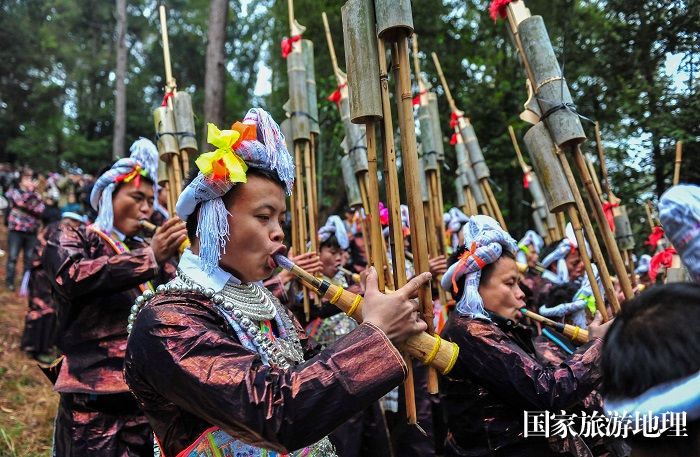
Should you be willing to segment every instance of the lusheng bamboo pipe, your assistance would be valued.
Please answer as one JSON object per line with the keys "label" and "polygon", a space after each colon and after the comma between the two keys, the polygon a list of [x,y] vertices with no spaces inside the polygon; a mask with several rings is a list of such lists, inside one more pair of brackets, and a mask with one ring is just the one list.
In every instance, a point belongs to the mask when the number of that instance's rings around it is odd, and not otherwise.
{"label": "lusheng bamboo pipe", "polygon": [[[523,172],[525,179],[529,182],[531,182],[531,177],[534,176],[534,179],[537,179],[532,168],[525,162],[516,137],[513,127],[509,124],[508,128],[509,134],[519,163]],[[536,197],[532,188],[530,188],[531,194],[533,198],[532,208],[535,210],[538,218],[542,221],[542,225],[546,228],[549,240],[550,241],[544,240],[548,243],[555,241],[557,238],[556,228],[549,224],[549,219],[541,217],[537,205]]]}
{"label": "lusheng bamboo pipe", "polygon": [[[618,247],[604,213],[600,196],[596,193],[591,176],[585,162],[585,159],[579,145],[574,148],[574,158],[578,169],[594,210],[594,215],[601,231],[604,243],[611,259],[623,292],[627,299],[633,298],[634,296],[627,270]],[[614,297],[608,297],[615,313],[619,312],[619,303],[616,296]],[[590,237],[594,238],[595,234]]]}
{"label": "lusheng bamboo pipe", "polygon": [[[146,234],[151,236],[155,234],[158,228],[157,226],[149,221],[144,219],[139,221],[139,224]],[[190,247],[190,241],[186,238],[181,244],[178,249],[181,255],[184,251],[184,250]]]}
{"label": "lusheng bamboo pipe", "polygon": [[[316,133],[311,133],[310,150],[310,167],[311,173],[308,179],[311,181],[311,204],[312,212],[309,216],[313,218],[314,227],[317,231],[319,226],[318,217],[318,201],[317,182],[316,159]],[[316,244],[316,249],[318,249],[318,240],[315,235],[312,239]],[[316,234],[317,232],[311,232]]]}
{"label": "lusheng bamboo pipe", "polygon": [[[427,246],[421,241],[426,239],[427,235],[418,173],[419,171],[413,112],[408,51],[408,39],[405,35],[392,45],[392,59],[397,77],[397,91],[400,95],[396,100],[398,107],[402,154],[407,200],[411,217],[410,228],[415,271],[419,273],[429,271]],[[434,334],[434,314],[431,289],[429,285],[420,288],[419,299],[422,311],[422,316],[428,327],[428,334]],[[438,389],[436,372],[428,370],[428,393],[437,393]]]}
{"label": "lusheng bamboo pipe", "polygon": [[652,207],[653,203],[650,200],[646,200],[648,201],[645,201],[645,210],[647,215],[647,219],[650,226],[650,228],[653,232],[653,230],[657,224],[654,218]]}
{"label": "lusheng bamboo pipe", "polygon": [[[295,208],[296,210],[295,217],[292,222],[296,225],[297,237],[299,243],[297,247],[300,254],[305,252],[307,235],[306,218],[307,209],[305,203],[303,184],[302,167],[300,166],[302,159],[301,147],[296,141],[294,147],[295,167],[295,177],[293,193],[292,197],[295,199]],[[303,308],[306,319],[310,320],[310,299],[308,291],[305,287],[302,291]]]}
{"label": "lusheng bamboo pipe", "polygon": [[[165,5],[161,4],[159,7],[159,12],[161,28],[161,34],[163,45],[163,52],[166,78],[165,91],[167,98],[167,106],[174,111],[174,105],[173,100],[177,90],[176,80],[172,77],[172,67],[169,48],[169,40],[167,28]],[[180,155],[173,158],[173,162],[172,166],[175,171],[175,185],[177,189],[173,191],[175,192],[175,202],[182,188],[182,176],[189,176],[189,158],[187,150],[180,150]],[[172,94],[172,96],[167,96],[167,94]]]}
{"label": "lusheng bamboo pipe", "polygon": [[585,245],[585,240],[578,214],[574,205],[567,205],[568,214],[571,222],[579,249],[579,253],[583,262],[586,273],[591,283],[591,288],[593,292],[596,304],[596,307],[603,317],[604,322],[608,320],[608,316],[607,311],[603,297],[598,287],[598,283],[595,279],[595,274],[592,268],[592,264]]}
{"label": "lusheng bamboo pipe", "polygon": [[[390,216],[390,223],[389,228],[392,247],[391,251],[392,257],[392,267],[394,275],[394,287],[396,291],[407,283],[405,264],[406,260],[400,209],[399,185],[395,149],[388,82],[388,72],[386,60],[386,52],[384,39],[378,38],[378,54],[383,117],[382,122],[383,158],[386,184],[387,206]],[[408,372],[404,384],[404,388],[407,417],[409,424],[416,424],[417,420],[412,363],[408,354],[404,351],[404,359],[408,368]]]}
{"label": "lusheng bamboo pipe", "polygon": [[558,322],[545,317],[523,308],[519,311],[526,317],[555,329],[571,339],[574,343],[581,344],[586,344],[589,340],[589,332],[585,329],[575,326]]}
{"label": "lusheng bamboo pipe", "polygon": [[[626,299],[631,299],[634,295],[632,284],[629,275],[634,276],[634,269],[628,272],[627,264],[624,260],[605,216],[600,196],[589,183],[586,187],[590,197],[596,219],[601,229],[605,245],[619,279],[621,288]],[[610,203],[619,205],[621,200],[613,194],[607,170],[607,166],[598,121],[595,125],[596,148],[601,166],[602,180],[600,187],[602,191],[606,192]],[[595,172],[586,167],[586,159],[578,145],[574,151],[576,163],[584,183],[592,177],[596,178]],[[613,207],[613,216],[621,215],[619,207]]]}
{"label": "lusheng bamboo pipe", "polygon": [[[286,269],[295,275],[322,296],[328,298],[330,302],[361,324],[362,320],[362,309],[363,297],[348,291],[323,279],[317,278],[302,269],[283,256],[276,254],[275,259],[279,266]],[[427,365],[429,365],[444,374],[448,374],[454,366],[458,356],[459,348],[456,344],[439,338],[440,337],[423,332],[409,338],[402,347],[413,357]]]}
{"label": "lusheng bamboo pipe", "polygon": [[607,164],[605,158],[605,152],[602,144],[602,140],[600,130],[599,122],[596,121],[594,125],[595,136],[596,140],[596,149],[601,169],[601,191],[609,195],[610,195],[611,191],[611,187],[609,182],[609,178],[607,170]]}
{"label": "lusheng bamboo pipe", "polygon": [[[614,312],[619,311],[619,303],[612,287],[612,282],[595,234],[592,229],[592,225],[587,213],[567,159],[561,149],[557,148],[558,155],[575,199],[575,204],[581,216],[587,234],[588,234],[594,260],[598,263],[602,281]],[[510,2],[506,7],[509,29],[513,38],[531,87],[537,87],[537,82],[529,61],[525,54],[523,45],[518,32],[518,25],[530,16],[530,12],[525,6],[523,1]],[[600,220],[598,208],[602,214],[602,206],[594,191],[593,195],[589,194],[593,203],[595,215],[601,228],[606,246],[609,241],[610,229],[604,217]],[[577,161],[577,166],[582,174],[582,179],[588,182],[587,192],[590,192],[592,182],[586,168],[585,163]],[[616,257],[621,261],[619,250],[613,240],[614,247],[609,248],[609,253],[613,258],[614,266],[619,267],[614,258]],[[629,284],[624,267],[621,271],[625,272],[620,279],[621,285],[624,280]],[[577,144],[574,151],[575,155],[582,154]],[[592,286],[595,281],[594,275],[589,274]],[[585,250],[585,245],[580,245],[580,251],[582,255]],[[579,165],[583,164],[583,170]],[[596,305],[600,308],[600,303]]]}
{"label": "lusheng bamboo pipe", "polygon": [[680,171],[682,160],[682,141],[677,141],[675,151],[675,158],[674,171],[673,186],[678,185],[680,178]]}
{"label": "lusheng bamboo pipe", "polygon": [[341,266],[338,266],[338,270],[348,277],[354,282],[359,284],[361,281],[361,277],[359,273],[355,273]]}
{"label": "lusheng bamboo pipe", "polygon": [[[622,260],[625,267],[633,290],[637,286],[634,264],[629,250],[621,249]],[[593,179],[596,191],[600,195],[602,200],[603,187],[598,177],[593,163],[587,155],[585,155],[586,164]],[[619,206],[621,200],[614,195],[611,190],[608,192],[608,202],[616,205],[612,209],[612,213],[615,218],[621,215],[621,210]]]}
{"label": "lusheng bamboo pipe", "polygon": [[[461,136],[461,130],[470,123],[469,119],[464,117],[464,112],[457,109],[455,102],[453,98],[440,64],[439,60],[435,52],[431,52],[432,57],[451,110],[454,115],[457,116],[459,129],[457,133]],[[503,229],[507,231],[507,227],[499,206],[494,194],[489,183],[488,178],[483,178],[479,180],[486,202],[489,208],[490,215],[496,219]],[[476,138],[471,139],[463,138],[463,142],[475,141]]]}
{"label": "lusheng bamboo pipe", "polygon": [[[464,178],[467,185],[467,192],[466,197],[471,210],[468,214],[473,215],[480,214],[489,216],[495,218],[487,199],[484,197],[480,187],[476,190],[480,191],[482,195],[482,204],[478,204],[474,194],[475,190],[472,189],[471,182],[468,176],[469,171],[465,170],[468,168],[471,169],[471,164],[468,163],[457,164],[464,167]],[[457,144],[464,144],[459,127],[456,123],[453,131],[456,136]],[[468,157],[468,150],[464,152]]]}
{"label": "lusheng bamboo pipe", "polygon": [[[169,184],[168,190],[169,194],[169,210],[173,215],[175,211],[175,205],[182,189],[182,177],[183,175],[182,166],[189,167],[189,163],[186,150],[181,158],[183,151],[179,151],[179,154],[168,154],[165,161],[168,165],[168,172],[167,172]],[[176,82],[172,75],[172,68],[170,55],[165,6],[162,3],[159,7],[159,12],[165,72],[165,91],[168,109],[173,110],[173,97],[177,89]],[[187,159],[185,163],[181,166],[180,159]]]}
{"label": "lusheng bamboo pipe", "polygon": [[[575,205],[568,213],[575,231],[580,254],[585,266],[586,258],[590,262],[586,249],[582,233],[580,233],[582,239],[579,239],[580,223],[578,232],[574,224],[573,214],[578,222],[578,214],[580,214],[586,234],[588,234],[593,259],[597,264],[599,268],[601,280],[606,296],[610,302],[614,313],[619,310],[619,303],[604,259],[587,213],[580,193],[576,183],[570,166],[563,151],[557,147],[557,152],[570,188],[574,197]],[[596,304],[597,308],[602,314],[604,322],[608,320],[607,313],[604,302],[596,297]],[[592,270],[587,267],[586,271],[594,293],[598,289],[596,280]]]}
{"label": "lusheng bamboo pipe", "polygon": [[[425,178],[427,182],[429,205],[428,204],[429,215],[432,221],[430,224],[433,228],[428,235],[428,240],[434,240],[433,243],[429,243],[430,255],[432,258],[444,257],[446,253],[446,249],[444,237],[444,228],[441,184],[439,171],[440,165],[439,160],[437,169],[427,170]],[[422,77],[420,69],[420,62],[418,54],[418,38],[415,33],[412,38],[413,56],[415,73],[415,77],[418,82],[419,89],[420,105],[425,107],[428,103],[427,92],[427,86]],[[438,287],[438,297],[443,306],[447,306],[448,297],[444,288]],[[441,281],[442,275],[438,275],[437,281]],[[441,132],[433,132],[438,136]],[[424,151],[424,153],[430,153],[430,151]]]}
{"label": "lusheng bamboo pipe", "polygon": [[[298,121],[296,125],[293,117],[290,128],[294,141],[294,153],[296,177],[293,192],[296,198],[296,219],[292,221],[298,225],[299,244],[298,248],[300,253],[305,252],[307,240],[309,242],[311,251],[317,252],[317,245],[316,208],[312,207],[314,203],[314,178],[315,174],[311,169],[313,163],[311,158],[312,150],[312,136],[309,130],[309,126]],[[292,106],[293,116],[304,116],[301,112],[305,112],[308,108],[303,105],[307,103],[306,94],[302,97],[292,86],[290,82],[290,98]],[[287,0],[290,37],[301,35],[306,29],[295,20],[293,0]],[[296,57],[302,54],[302,40],[292,41],[291,53],[294,57],[290,55],[287,59],[298,59],[303,70],[303,59]],[[308,289],[303,289],[303,304],[306,317],[310,318],[310,299]],[[292,67],[296,71],[300,71],[300,67]],[[298,133],[296,128],[300,129],[302,133]],[[304,78],[304,88],[306,83],[306,78]],[[301,103],[301,107],[296,105]]]}
{"label": "lusheng bamboo pipe", "polygon": [[[463,111],[458,110],[446,79],[436,53],[432,52],[430,54],[433,59],[433,63],[440,79],[440,83],[445,93],[445,97],[450,108],[450,112],[459,117],[464,115]],[[471,214],[476,214],[480,212],[487,215],[492,216],[488,208],[488,204],[478,208],[474,202],[473,204],[473,197],[471,194],[471,190],[467,190],[464,195],[465,201],[465,205],[469,207],[470,211],[464,213]],[[464,140],[458,126],[456,124],[454,129],[457,136],[457,141],[463,144]]]}
{"label": "lusheng bamboo pipe", "polygon": [[343,88],[345,91],[345,97],[347,97],[347,86],[342,86],[347,83],[347,77],[345,73],[341,71],[337,61],[337,59],[333,42],[327,17],[326,13],[322,11],[322,16],[324,27],[327,44],[329,49],[333,70],[336,77],[337,83],[342,92]]}
{"label": "lusheng bamboo pipe", "polygon": [[378,274],[378,282],[379,290],[384,292],[386,283],[386,280],[383,267],[386,262],[386,256],[383,247],[384,244],[381,225],[378,215],[379,207],[378,185],[377,172],[377,157],[375,127],[375,121],[365,122],[366,130],[367,150],[368,170],[366,174],[368,178],[367,186],[368,194],[368,202],[369,206],[366,210],[369,217],[371,244],[371,263],[380,274]]}

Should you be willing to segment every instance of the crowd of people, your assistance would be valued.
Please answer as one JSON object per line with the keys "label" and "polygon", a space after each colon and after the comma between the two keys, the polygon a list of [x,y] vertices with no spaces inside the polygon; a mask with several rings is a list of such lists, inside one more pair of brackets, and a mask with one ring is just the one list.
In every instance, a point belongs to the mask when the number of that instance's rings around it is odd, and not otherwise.
{"label": "crowd of people", "polygon": [[[605,323],[595,304],[593,285],[585,273],[580,247],[572,235],[548,244],[531,229],[518,242],[492,218],[451,209],[443,216],[448,255],[429,259],[430,272],[416,274],[412,264],[409,210],[402,206],[408,284],[386,295],[378,290],[378,276],[394,268],[389,247],[385,272],[368,266],[362,212],[350,208],[342,215],[331,215],[318,231],[318,253],[286,242],[289,222],[286,200],[293,187],[294,165],[278,126],[264,109],[251,109],[242,122],[223,132],[210,125],[210,143],[218,150],[199,156],[197,166],[171,212],[166,207],[168,189],[158,185],[158,149],[148,140],[138,139],[128,153],[97,177],[74,174],[42,176],[27,169],[0,171],[8,231],[7,289],[26,288],[29,305],[22,348],[41,363],[60,398],[54,433],[54,456],[437,456],[683,456],[700,455],[700,326],[700,287],[692,282],[700,266],[693,243],[700,226],[700,192],[693,185],[673,190],[659,203],[663,226],[674,231],[651,240],[653,252],[637,261],[635,298],[624,303],[616,318]],[[654,437],[632,433],[540,433],[540,426],[530,429],[529,412],[599,418],[649,413],[658,424],[660,415],[683,412],[682,435]],[[419,315],[418,290],[428,284],[433,293],[438,350],[441,339],[460,347],[448,373],[440,375],[440,395],[428,393],[429,368],[419,360],[405,361],[399,349],[411,337],[428,329]],[[356,315],[311,292],[311,311],[304,310],[304,286],[292,272],[278,268],[279,256],[285,254],[294,265],[364,298]],[[664,284],[664,271],[674,266],[668,255],[680,255],[690,273],[688,283]],[[410,371],[414,384],[417,425],[406,423],[406,394],[401,385]],[[528,309],[562,325],[551,327],[526,317]],[[563,323],[587,334],[587,340],[566,337]],[[25,266],[24,282],[15,273],[21,252]],[[448,292],[448,302],[440,302],[439,287]]]}

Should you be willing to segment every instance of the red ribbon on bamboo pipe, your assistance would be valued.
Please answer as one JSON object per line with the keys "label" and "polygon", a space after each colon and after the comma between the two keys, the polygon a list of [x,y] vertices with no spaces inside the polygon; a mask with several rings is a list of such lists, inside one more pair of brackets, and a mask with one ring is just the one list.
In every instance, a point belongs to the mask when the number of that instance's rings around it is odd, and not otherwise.
{"label": "red ribbon on bamboo pipe", "polygon": [[281,45],[281,49],[282,56],[285,60],[288,55],[292,52],[293,44],[294,43],[301,40],[302,36],[300,35],[295,35],[291,37],[286,37],[282,40]]}

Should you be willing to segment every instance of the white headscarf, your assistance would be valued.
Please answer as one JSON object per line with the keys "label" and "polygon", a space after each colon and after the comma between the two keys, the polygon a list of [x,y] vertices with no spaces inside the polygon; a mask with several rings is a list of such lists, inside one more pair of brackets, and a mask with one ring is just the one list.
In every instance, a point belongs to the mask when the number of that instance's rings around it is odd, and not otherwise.
{"label": "white headscarf", "polygon": [[346,250],[349,246],[349,240],[345,225],[339,216],[335,215],[331,215],[328,219],[325,225],[320,228],[318,232],[319,241],[322,243],[328,240],[331,236],[335,236],[341,249]]}
{"label": "white headscarf", "polygon": [[249,167],[275,172],[284,185],[289,196],[294,180],[294,167],[293,160],[287,149],[284,137],[278,125],[264,109],[252,108],[246,115],[242,123],[235,124],[233,129],[221,131],[210,123],[208,129],[208,142],[217,147],[217,151],[201,154],[196,162],[200,172],[183,191],[176,204],[176,212],[180,218],[185,219],[194,212],[200,203],[196,236],[199,240],[199,254],[204,272],[211,273],[217,267],[229,235],[228,212],[221,198],[238,182],[246,182],[246,172]]}
{"label": "white headscarf", "polygon": [[91,205],[98,213],[94,225],[99,229],[107,233],[112,231],[114,218],[112,202],[113,194],[117,184],[121,182],[140,182],[141,177],[149,178],[153,183],[157,183],[158,151],[154,144],[149,139],[141,138],[133,143],[130,149],[131,153],[130,157],[117,160],[112,167],[100,176],[96,181],[91,191],[90,200]]}
{"label": "white headscarf", "polygon": [[441,281],[441,286],[448,291],[453,285],[465,275],[465,282],[464,293],[455,307],[460,314],[489,319],[483,307],[483,301],[478,291],[482,268],[486,265],[496,262],[501,256],[504,250],[514,254],[518,248],[515,240],[505,231],[501,228],[497,221],[487,216],[480,215],[471,217],[463,229],[464,235],[464,244],[467,249],[458,262],[450,266]]}

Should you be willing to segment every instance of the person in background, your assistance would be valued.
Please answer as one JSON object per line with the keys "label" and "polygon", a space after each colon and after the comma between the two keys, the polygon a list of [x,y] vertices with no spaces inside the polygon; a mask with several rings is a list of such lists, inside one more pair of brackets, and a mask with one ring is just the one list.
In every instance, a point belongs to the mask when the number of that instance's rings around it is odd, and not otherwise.
{"label": "person in background", "polygon": [[66,197],[66,204],[60,207],[62,212],[69,212],[81,214],[83,209],[81,204],[78,201],[77,196],[75,192],[70,192]]}
{"label": "person in background", "polygon": [[41,224],[41,219],[45,206],[36,190],[36,183],[31,169],[24,169],[20,175],[19,185],[7,192],[6,197],[10,206],[8,218],[8,247],[9,253],[7,263],[6,280],[6,287],[11,291],[15,291],[15,283],[16,267],[20,252],[23,253],[24,268],[25,272],[30,271],[33,251],[36,241],[37,233]]}
{"label": "person in background", "polygon": [[560,411],[578,407],[577,402],[591,393],[600,383],[600,352],[603,337],[609,324],[602,324],[599,312],[589,327],[590,341],[557,366],[542,362],[534,348],[531,330],[519,324],[524,295],[519,286],[515,256],[518,244],[494,219],[487,216],[472,216],[465,227],[464,245],[470,248],[448,270],[440,283],[447,289],[453,290],[457,305],[441,335],[446,340],[457,343],[460,348],[458,359],[452,371],[444,377],[440,392],[448,429],[444,456],[549,456],[560,455],[544,437],[524,437],[524,411]]}
{"label": "person in background", "polygon": [[44,200],[45,207],[42,213],[41,219],[43,226],[46,226],[53,223],[60,221],[62,218],[62,211],[58,206],[55,198],[51,196],[47,196]]}
{"label": "person in background", "polygon": [[51,283],[43,267],[43,255],[47,240],[66,227],[77,228],[85,224],[85,217],[75,213],[63,213],[60,221],[50,223],[39,232],[28,283],[28,309],[25,319],[25,326],[21,341],[22,350],[41,363],[50,363],[54,357],[53,353],[57,330],[57,324],[56,307],[52,292]]}
{"label": "person in background", "polygon": [[87,227],[65,228],[56,232],[48,241],[44,251],[43,266],[51,282],[58,311],[59,329],[58,345],[64,357],[55,364],[57,373],[54,388],[60,395],[54,434],[54,455],[65,457],[97,457],[148,456],[153,454],[153,432],[124,381],[123,368],[128,335],[125,324],[135,298],[144,291],[152,292],[154,285],[167,281],[175,274],[175,268],[169,262],[187,236],[183,222],[176,218],[171,219],[154,235],[149,245],[139,238],[140,220],[150,217],[153,203],[153,184],[157,174],[157,149],[149,140],[139,140],[131,148],[132,156],[119,160],[96,181],[90,200],[98,215],[95,223]]}

